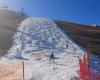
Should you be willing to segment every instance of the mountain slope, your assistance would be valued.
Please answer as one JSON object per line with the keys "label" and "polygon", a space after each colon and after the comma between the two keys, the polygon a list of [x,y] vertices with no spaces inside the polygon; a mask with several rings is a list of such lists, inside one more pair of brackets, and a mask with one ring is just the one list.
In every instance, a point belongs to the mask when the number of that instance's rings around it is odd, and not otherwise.
{"label": "mountain slope", "polygon": [[100,26],[95,26],[97,27],[92,26],[79,24],[71,23],[64,21],[60,21],[58,20],[54,22],[63,30],[68,34],[69,34],[71,38],[73,38],[74,41],[78,44],[89,49],[94,53],[98,54],[99,56],[100,52],[100,35],[99,37],[100,33]]}
{"label": "mountain slope", "polygon": [[[100,35],[99,37],[100,33],[100,28],[86,25],[82,25],[68,22],[64,21],[54,20],[57,25],[68,34],[74,39],[76,43],[90,49],[91,50],[96,53],[100,54]],[[16,32],[17,28],[19,25],[27,16],[19,15],[19,13],[17,12],[12,11],[8,10],[0,10],[0,19],[1,17],[0,22],[0,56],[1,56],[5,55],[10,47],[11,47],[12,43],[12,38],[13,36]]]}
{"label": "mountain slope", "polygon": [[[14,41],[12,46],[8,52],[9,53],[5,56],[0,58],[0,62],[18,61],[19,61],[23,60],[25,63],[25,80],[70,80],[75,78],[80,79],[80,75],[78,74],[79,70],[79,64],[77,56],[79,56],[81,59],[84,55],[84,51],[72,41],[71,40],[68,36],[64,34],[64,32],[60,29],[59,28],[53,21],[49,19],[33,18],[26,18],[21,24],[17,31],[17,32],[14,37]],[[55,64],[50,64],[49,59],[48,61],[49,57],[52,53],[57,57],[55,60]],[[40,53],[45,56],[39,60],[37,60],[37,54],[38,54]]]}

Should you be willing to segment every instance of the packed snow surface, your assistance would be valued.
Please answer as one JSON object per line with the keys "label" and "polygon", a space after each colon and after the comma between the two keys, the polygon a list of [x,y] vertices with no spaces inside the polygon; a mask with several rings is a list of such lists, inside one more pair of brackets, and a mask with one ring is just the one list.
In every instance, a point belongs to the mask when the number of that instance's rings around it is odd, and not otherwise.
{"label": "packed snow surface", "polygon": [[[59,28],[53,21],[49,19],[35,18],[26,18],[21,24],[13,38],[14,39],[13,44],[9,51],[7,55],[1,58],[0,62],[17,61],[24,61],[25,63],[25,80],[80,80],[79,69],[79,62],[77,56],[83,57],[84,51],[72,41],[71,40],[63,31],[59,29]],[[51,53],[55,53],[54,54],[57,58],[56,60],[55,58],[55,63],[50,62],[49,57]],[[42,59],[38,60],[36,55],[38,54],[40,53],[45,56],[42,56]]]}

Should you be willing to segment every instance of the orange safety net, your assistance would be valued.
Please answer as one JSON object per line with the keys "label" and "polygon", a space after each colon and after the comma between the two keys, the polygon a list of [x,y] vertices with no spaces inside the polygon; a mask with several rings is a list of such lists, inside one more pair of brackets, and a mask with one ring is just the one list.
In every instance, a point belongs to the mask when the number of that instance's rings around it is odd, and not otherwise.
{"label": "orange safety net", "polygon": [[84,80],[100,80],[100,74],[97,73],[92,70],[90,66],[89,62],[91,58],[92,53],[90,53],[92,52],[88,50],[86,54],[84,55],[83,59],[82,59],[78,57],[79,61],[80,71],[81,79]]}
{"label": "orange safety net", "polygon": [[89,61],[91,57],[91,54],[89,50],[88,53],[85,54],[83,58],[84,59],[82,59],[78,57],[79,61],[80,68],[80,72],[82,80],[92,80],[91,70],[89,65]]}

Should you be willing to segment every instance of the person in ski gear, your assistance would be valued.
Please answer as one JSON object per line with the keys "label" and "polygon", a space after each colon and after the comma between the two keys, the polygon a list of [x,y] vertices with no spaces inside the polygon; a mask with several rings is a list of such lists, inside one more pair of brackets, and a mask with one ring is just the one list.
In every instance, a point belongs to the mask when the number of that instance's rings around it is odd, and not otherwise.
{"label": "person in ski gear", "polygon": [[66,48],[68,48],[69,47],[67,43]]}
{"label": "person in ski gear", "polygon": [[53,53],[51,54],[49,60],[50,58],[50,63],[54,63],[54,61],[55,57]]}

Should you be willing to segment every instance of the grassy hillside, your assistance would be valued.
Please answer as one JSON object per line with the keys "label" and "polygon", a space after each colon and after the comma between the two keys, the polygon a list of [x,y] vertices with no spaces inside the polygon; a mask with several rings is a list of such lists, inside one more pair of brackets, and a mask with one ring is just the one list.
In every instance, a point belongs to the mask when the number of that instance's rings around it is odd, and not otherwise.
{"label": "grassy hillside", "polygon": [[71,36],[75,41],[77,44],[82,45],[82,46],[87,48],[94,52],[94,53],[99,54],[100,54],[100,26],[96,27],[87,25],[77,24],[64,21],[60,21],[56,20],[55,22],[56,22],[58,26]]}
{"label": "grassy hillside", "polygon": [[[81,45],[90,49],[94,52],[100,54],[100,35],[99,37],[100,33],[100,28],[97,29],[96,27],[89,26],[72,23],[64,21],[60,21],[56,20],[55,21],[59,27],[67,33],[74,39],[77,44]],[[16,31],[18,26],[27,16],[22,14],[20,14],[17,12],[12,11],[8,10],[0,10],[0,56],[1,56],[5,55],[11,46],[12,44],[12,38]]]}

